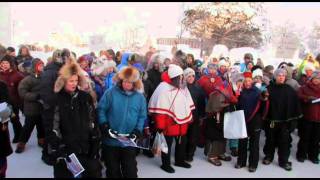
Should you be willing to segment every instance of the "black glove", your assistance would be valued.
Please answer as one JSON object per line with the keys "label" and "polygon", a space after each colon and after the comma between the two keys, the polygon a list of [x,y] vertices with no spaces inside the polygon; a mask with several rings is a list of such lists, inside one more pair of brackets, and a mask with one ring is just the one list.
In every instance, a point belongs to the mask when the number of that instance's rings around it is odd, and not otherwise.
{"label": "black glove", "polygon": [[98,159],[99,157],[99,152],[101,145],[101,136],[100,131],[96,130],[97,131],[93,131],[91,136],[90,145],[89,157],[94,159]]}
{"label": "black glove", "polygon": [[100,125],[101,135],[102,135],[102,139],[111,138],[110,134],[109,133],[110,128],[109,127],[107,123],[104,123]]}
{"label": "black glove", "polygon": [[135,129],[130,135],[129,137],[130,139],[134,139],[134,140],[142,138],[143,135],[142,134],[140,131]]}

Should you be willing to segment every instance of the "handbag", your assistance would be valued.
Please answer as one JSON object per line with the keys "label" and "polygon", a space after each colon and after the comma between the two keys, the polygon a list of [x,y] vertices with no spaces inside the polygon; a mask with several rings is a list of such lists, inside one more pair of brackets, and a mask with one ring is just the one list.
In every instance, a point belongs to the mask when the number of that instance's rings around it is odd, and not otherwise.
{"label": "handbag", "polygon": [[247,135],[247,133],[246,124],[244,112],[243,110],[237,110],[239,111],[227,112],[224,115],[224,138],[229,139],[241,139],[249,137]]}

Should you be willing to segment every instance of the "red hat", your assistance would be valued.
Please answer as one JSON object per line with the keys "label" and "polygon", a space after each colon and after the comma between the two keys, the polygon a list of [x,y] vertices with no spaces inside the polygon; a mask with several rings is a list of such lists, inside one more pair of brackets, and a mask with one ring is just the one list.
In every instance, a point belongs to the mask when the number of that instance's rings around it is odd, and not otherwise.
{"label": "red hat", "polygon": [[244,78],[252,78],[252,73],[250,72],[244,72],[243,74]]}

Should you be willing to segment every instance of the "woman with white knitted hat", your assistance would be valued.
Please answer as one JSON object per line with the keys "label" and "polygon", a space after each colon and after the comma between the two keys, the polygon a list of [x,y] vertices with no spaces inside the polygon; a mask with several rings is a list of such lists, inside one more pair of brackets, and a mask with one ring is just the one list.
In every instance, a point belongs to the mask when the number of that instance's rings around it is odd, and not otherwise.
{"label": "woman with white knitted hat", "polygon": [[185,159],[186,137],[188,126],[192,121],[193,117],[192,112],[195,108],[192,98],[188,89],[183,87],[183,71],[181,67],[174,64],[170,64],[168,71],[164,72],[162,76],[162,81],[156,89],[151,98],[149,104],[149,113],[152,113],[153,118],[156,123],[156,128],[159,132],[163,132],[167,142],[169,150],[167,154],[162,153],[162,164],[161,169],[169,173],[173,173],[176,171],[172,168],[170,159],[171,153],[171,147],[174,139],[176,141],[175,158],[175,165],[180,167],[187,168],[191,168],[191,165],[186,162]]}

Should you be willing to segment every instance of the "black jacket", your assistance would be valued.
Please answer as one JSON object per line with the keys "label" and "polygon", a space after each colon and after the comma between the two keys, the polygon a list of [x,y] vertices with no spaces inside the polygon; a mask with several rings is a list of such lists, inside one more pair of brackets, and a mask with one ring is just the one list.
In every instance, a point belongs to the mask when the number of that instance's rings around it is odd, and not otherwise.
{"label": "black jacket", "polygon": [[195,83],[193,84],[188,84],[187,86],[191,95],[195,106],[195,110],[193,110],[193,119],[194,121],[198,121],[198,120],[206,115],[205,112],[205,105],[206,107],[205,101],[206,95],[204,91],[203,91],[201,87],[200,87]]}
{"label": "black jacket", "polygon": [[58,72],[62,66],[62,64],[54,62],[52,62],[45,67],[44,70],[41,75],[40,88],[39,95],[40,93],[40,100],[42,104],[43,110],[42,116],[43,120],[43,126],[45,130],[45,135],[47,140],[48,139],[52,138],[50,134],[52,130],[53,126],[54,110],[57,100],[57,96],[54,92],[54,86],[55,82],[58,77]]}
{"label": "black jacket", "polygon": [[153,93],[157,87],[161,82],[161,72],[158,72],[160,71],[153,69],[149,69],[151,70],[147,71],[148,79],[147,77],[146,83],[145,81],[147,88],[146,86],[147,91],[145,91],[147,98],[148,102],[149,101]]}
{"label": "black jacket", "polygon": [[70,153],[81,154],[85,155],[93,153],[91,152],[97,150],[96,146],[93,141],[99,143],[100,136],[100,132],[96,120],[96,114],[92,98],[89,94],[83,91],[78,90],[72,95],[62,90],[57,94],[57,104],[55,108],[55,112],[53,125],[53,129],[61,140],[62,144],[66,145],[66,151],[69,155]]}
{"label": "black jacket", "polygon": [[40,97],[44,104],[45,109],[49,108],[50,107],[55,106],[56,100],[56,95],[54,92],[54,85],[56,80],[58,76],[58,72],[62,66],[62,64],[57,63],[53,62],[53,63],[48,64],[44,69],[43,73],[41,74],[40,89],[41,89],[39,93],[40,93]]}
{"label": "black jacket", "polygon": [[269,110],[267,117],[268,120],[276,122],[287,122],[293,120],[295,120],[301,117],[302,117],[302,113],[298,97],[296,91],[290,86],[286,84],[282,84],[280,85],[275,83],[271,83],[268,87],[270,105]]}
{"label": "black jacket", "polygon": [[[9,132],[7,127],[6,130],[3,131],[2,129],[4,125],[0,122],[0,157],[5,157],[9,156],[12,152],[12,148],[10,143]],[[6,85],[4,82],[0,81],[0,103],[6,102],[9,103],[9,102],[8,90]],[[8,125],[6,122],[6,126]]]}
{"label": "black jacket", "polygon": [[35,66],[37,62],[38,61],[34,61],[32,65],[32,73],[26,77],[19,83],[18,90],[20,98],[23,100],[24,104],[24,113],[26,116],[30,116],[41,115],[42,110],[42,106],[39,102],[40,96],[39,91],[40,93],[40,81],[41,83],[40,75],[36,75],[34,71]]}

